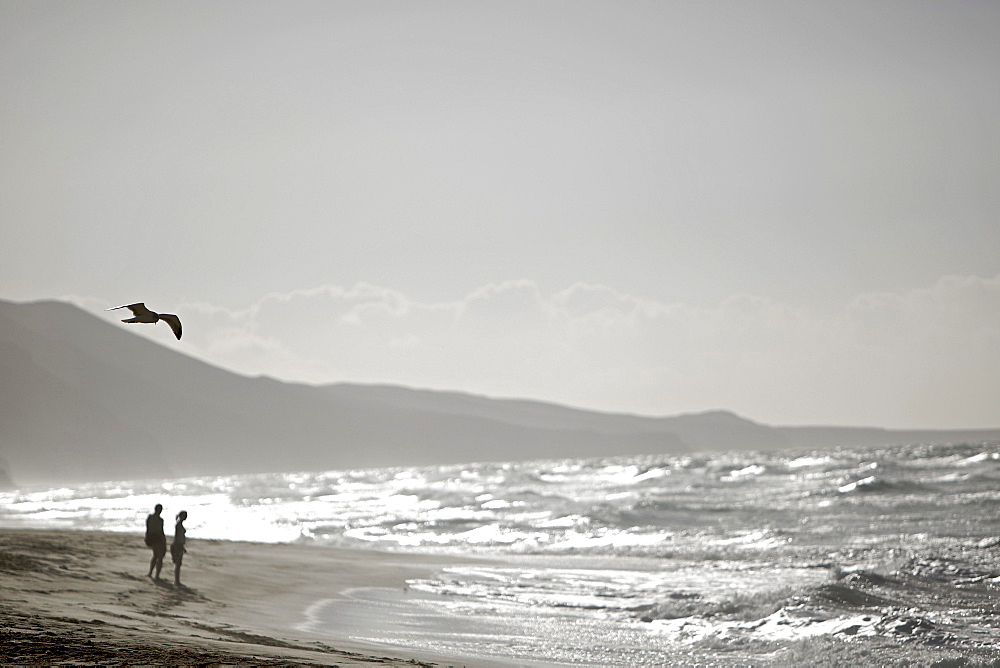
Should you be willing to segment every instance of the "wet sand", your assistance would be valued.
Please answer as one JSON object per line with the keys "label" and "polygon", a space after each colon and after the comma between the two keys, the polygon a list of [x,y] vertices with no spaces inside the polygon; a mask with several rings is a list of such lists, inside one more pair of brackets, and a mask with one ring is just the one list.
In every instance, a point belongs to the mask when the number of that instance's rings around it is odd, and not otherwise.
{"label": "wet sand", "polygon": [[455,562],[449,558],[391,554],[356,549],[191,540],[181,573],[182,586],[173,585],[173,567],[168,553],[159,582],[146,576],[151,553],[138,534],[0,529],[0,664],[98,663],[175,665],[179,664],[330,665],[458,665],[463,661],[372,646],[309,632],[307,610],[319,600],[343,598],[343,591],[359,587],[404,588],[406,578],[424,577],[438,566]]}

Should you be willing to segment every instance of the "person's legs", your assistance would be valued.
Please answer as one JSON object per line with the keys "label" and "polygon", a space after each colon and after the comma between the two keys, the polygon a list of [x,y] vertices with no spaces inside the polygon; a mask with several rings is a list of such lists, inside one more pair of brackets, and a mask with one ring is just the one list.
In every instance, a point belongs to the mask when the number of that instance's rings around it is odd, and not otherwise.
{"label": "person's legs", "polygon": [[151,563],[151,570],[155,569],[155,579],[159,579],[162,568],[164,555],[165,555],[166,549],[165,545],[159,545],[154,547],[154,555],[153,560]]}
{"label": "person's legs", "polygon": [[172,546],[171,550],[171,554],[174,565],[174,579],[175,585],[180,585],[180,572],[184,553],[183,548],[177,549],[176,546]]}

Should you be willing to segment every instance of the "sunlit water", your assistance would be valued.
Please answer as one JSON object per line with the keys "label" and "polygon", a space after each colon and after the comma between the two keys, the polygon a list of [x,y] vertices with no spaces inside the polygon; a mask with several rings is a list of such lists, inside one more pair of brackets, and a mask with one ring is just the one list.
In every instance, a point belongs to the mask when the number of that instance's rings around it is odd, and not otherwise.
{"label": "sunlit water", "polygon": [[[715,643],[792,639],[821,634],[854,636],[887,632],[893,607],[856,604],[829,583],[845,573],[888,572],[894,564],[977,543],[1000,532],[1000,443],[674,458],[662,456],[345,471],[282,473],[80,485],[70,488],[0,493],[0,524],[7,527],[51,527],[138,532],[153,505],[163,502],[168,518],[181,509],[189,511],[188,537],[321,544],[489,557],[480,564],[448,567],[430,578],[410,581],[407,592],[356,589],[348,602],[320,602],[308,611],[310,630],[333,629],[361,640],[516,663],[576,663],[594,665],[652,665],[676,662],[679,655],[697,658],[708,637]],[[753,606],[778,601],[755,615]],[[834,602],[819,605],[816,591]]]}

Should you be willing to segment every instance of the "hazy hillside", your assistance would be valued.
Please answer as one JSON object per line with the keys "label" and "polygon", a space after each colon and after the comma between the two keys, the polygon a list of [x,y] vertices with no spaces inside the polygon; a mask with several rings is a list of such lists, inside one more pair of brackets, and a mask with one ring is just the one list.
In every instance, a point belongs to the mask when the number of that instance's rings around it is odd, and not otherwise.
{"label": "hazy hillside", "polygon": [[778,428],[757,424],[726,412],[657,418],[592,412],[538,402],[491,399],[463,394],[344,384],[317,387],[246,377],[224,371],[152,342],[63,302],[20,304],[0,301],[0,464],[16,484],[286,470],[344,468],[588,456],[872,444],[910,441],[1000,438],[1000,432],[891,432],[876,429]]}
{"label": "hazy hillside", "polygon": [[674,434],[639,431],[623,436],[575,425],[554,429],[516,424],[480,415],[393,407],[359,396],[261,378],[248,378],[207,365],[105,322],[73,306],[55,302],[20,304],[0,302],[0,450],[16,483],[261,471],[382,466],[542,457],[574,457],[613,453],[682,451],[685,446]]}

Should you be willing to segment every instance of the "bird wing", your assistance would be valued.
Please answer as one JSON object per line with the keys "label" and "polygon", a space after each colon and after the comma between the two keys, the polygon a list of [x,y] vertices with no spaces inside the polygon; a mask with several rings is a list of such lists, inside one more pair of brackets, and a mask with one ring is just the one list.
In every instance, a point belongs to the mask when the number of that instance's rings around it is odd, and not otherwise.
{"label": "bird wing", "polygon": [[105,310],[115,310],[123,308],[128,308],[136,317],[156,315],[151,311],[145,307],[144,303],[134,303],[136,304],[125,305],[114,307]]}
{"label": "bird wing", "polygon": [[178,340],[181,340],[182,330],[181,322],[179,317],[173,314],[159,314],[160,319],[168,323]]}

